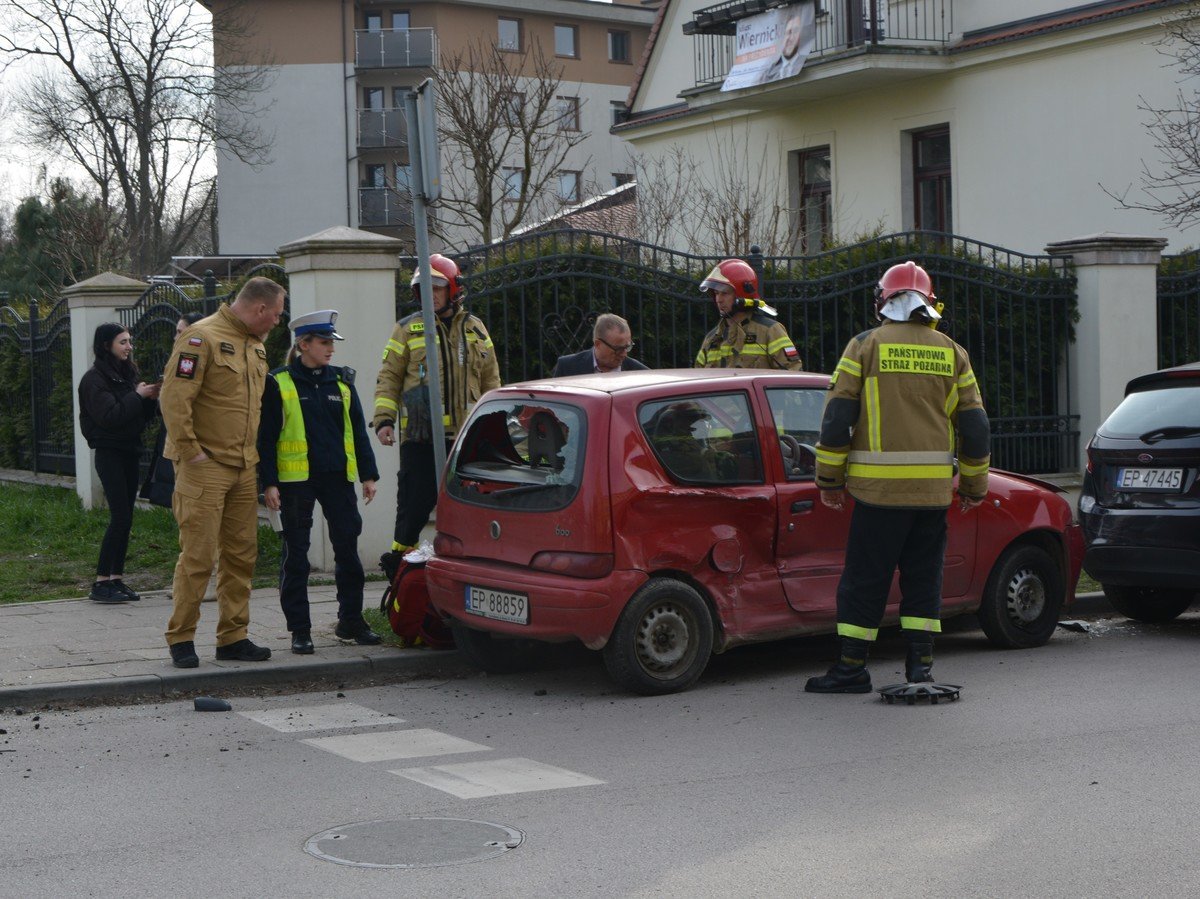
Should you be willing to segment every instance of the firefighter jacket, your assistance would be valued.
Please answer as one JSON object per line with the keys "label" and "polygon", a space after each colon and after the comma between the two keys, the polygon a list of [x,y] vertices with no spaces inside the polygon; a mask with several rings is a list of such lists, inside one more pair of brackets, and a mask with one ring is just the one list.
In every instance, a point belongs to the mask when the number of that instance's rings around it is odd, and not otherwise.
{"label": "firefighter jacket", "polygon": [[202,451],[216,461],[240,469],[251,468],[258,463],[256,440],[260,420],[261,400],[268,369],[267,356],[263,342],[223,303],[216,312],[193,325],[177,338],[164,373],[164,380],[160,396],[160,407],[167,435],[163,456],[175,462],[191,460]]}
{"label": "firefighter jacket", "polygon": [[990,454],[990,428],[967,352],[948,337],[920,322],[887,322],[850,340],[835,370],[825,407],[817,451],[817,485],[823,489],[846,489],[858,501],[875,506],[909,508],[947,508],[953,499],[954,460],[957,453],[960,477],[958,493],[974,500],[986,496]]}
{"label": "firefighter jacket", "polygon": [[297,358],[287,366],[272,371],[263,394],[261,423],[258,438],[260,479],[264,487],[308,480],[310,474],[344,472],[348,481],[377,481],[379,476],[360,401],[354,386],[354,369],[328,365],[318,369],[309,369]]}
{"label": "firefighter jacket", "polygon": [[735,314],[721,320],[719,324],[706,335],[695,361],[696,368],[726,368],[802,370],[802,361],[784,326],[770,315],[760,310],[754,310],[748,315]]}
{"label": "firefighter jacket", "polygon": [[[475,402],[487,391],[501,385],[498,362],[490,336],[481,320],[459,306],[448,322],[435,315],[441,379],[441,392],[444,409],[443,421],[447,438],[455,436]],[[427,391],[409,392],[428,385],[427,340],[421,313],[417,312],[398,322],[386,346],[376,384],[373,426],[377,431],[382,426],[399,424],[402,441],[413,439],[408,432],[408,408],[401,412],[404,402],[403,397],[428,396]]]}

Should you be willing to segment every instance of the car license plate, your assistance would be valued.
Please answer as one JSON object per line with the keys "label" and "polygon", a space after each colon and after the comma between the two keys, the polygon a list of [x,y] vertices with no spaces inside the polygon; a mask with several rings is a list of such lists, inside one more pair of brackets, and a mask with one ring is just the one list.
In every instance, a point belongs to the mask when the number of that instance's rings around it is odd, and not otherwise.
{"label": "car license plate", "polygon": [[1123,468],[1118,471],[1116,489],[1126,491],[1179,491],[1182,486],[1183,468]]}
{"label": "car license plate", "polygon": [[469,613],[491,619],[520,624],[528,624],[529,610],[528,596],[479,586],[467,585],[466,594],[465,609]]}

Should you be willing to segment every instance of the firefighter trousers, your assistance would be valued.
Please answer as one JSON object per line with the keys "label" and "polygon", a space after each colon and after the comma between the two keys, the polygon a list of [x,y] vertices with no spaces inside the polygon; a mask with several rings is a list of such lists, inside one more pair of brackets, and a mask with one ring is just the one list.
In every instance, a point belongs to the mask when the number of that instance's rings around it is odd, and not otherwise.
{"label": "firefighter trousers", "polygon": [[901,627],[908,631],[939,632],[942,582],[947,529],[945,509],[905,509],[880,507],[856,503],[852,513],[844,567],[837,591],[838,636],[874,641],[883,617],[894,573],[899,569]]}

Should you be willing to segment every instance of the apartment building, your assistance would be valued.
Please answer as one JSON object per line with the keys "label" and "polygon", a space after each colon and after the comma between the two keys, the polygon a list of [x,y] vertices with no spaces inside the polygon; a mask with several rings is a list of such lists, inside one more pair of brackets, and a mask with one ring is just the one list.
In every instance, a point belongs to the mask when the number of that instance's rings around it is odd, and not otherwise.
{"label": "apartment building", "polygon": [[[518,53],[536,44],[562,68],[560,126],[586,133],[588,138],[573,148],[553,186],[564,205],[580,202],[587,187],[605,190],[630,178],[629,147],[609,131],[621,115],[655,15],[655,4],[632,0],[421,0],[366,2],[357,0],[257,0],[253,42],[277,66],[262,124],[274,138],[270,162],[254,168],[223,152],[218,157],[218,213],[220,253],[238,255],[272,254],[281,244],[340,224],[411,240],[408,141],[403,99],[405,92],[433,74],[440,61],[455,58],[473,42],[485,39]],[[449,229],[435,249],[470,243],[470,234]],[[202,0],[217,18],[228,6],[227,0]],[[218,41],[217,63],[227,62]]]}
{"label": "apartment building", "polygon": [[[1192,5],[1178,0],[1111,0],[1081,4],[1040,0],[664,0],[653,27],[650,48],[631,93],[630,118],[613,129],[649,158],[684,147],[696,161],[694,179],[717,178],[732,156],[714,153],[714,147],[737,147],[748,179],[777,186],[776,202],[791,211],[802,252],[874,231],[939,230],[1030,253],[1041,253],[1047,243],[1103,232],[1168,238],[1170,253],[1196,244],[1197,238],[1148,211],[1122,207],[1114,195],[1145,201],[1139,186],[1143,164],[1153,172],[1164,165],[1146,107],[1170,108],[1179,90],[1190,96],[1197,83],[1175,67],[1164,21]],[[803,27],[803,65],[767,73],[771,58],[759,55],[760,79],[745,77],[765,41],[781,53],[793,18]],[[751,171],[765,158],[765,171]]]}

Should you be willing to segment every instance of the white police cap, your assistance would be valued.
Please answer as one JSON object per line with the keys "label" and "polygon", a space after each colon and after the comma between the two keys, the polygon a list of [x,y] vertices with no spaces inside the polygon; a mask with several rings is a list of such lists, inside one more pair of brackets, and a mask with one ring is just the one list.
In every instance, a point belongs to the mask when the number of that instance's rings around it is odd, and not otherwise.
{"label": "white police cap", "polygon": [[337,310],[327,309],[309,313],[290,319],[289,326],[297,338],[307,335],[330,337],[336,340],[344,339],[335,331],[334,327],[338,314]]}

